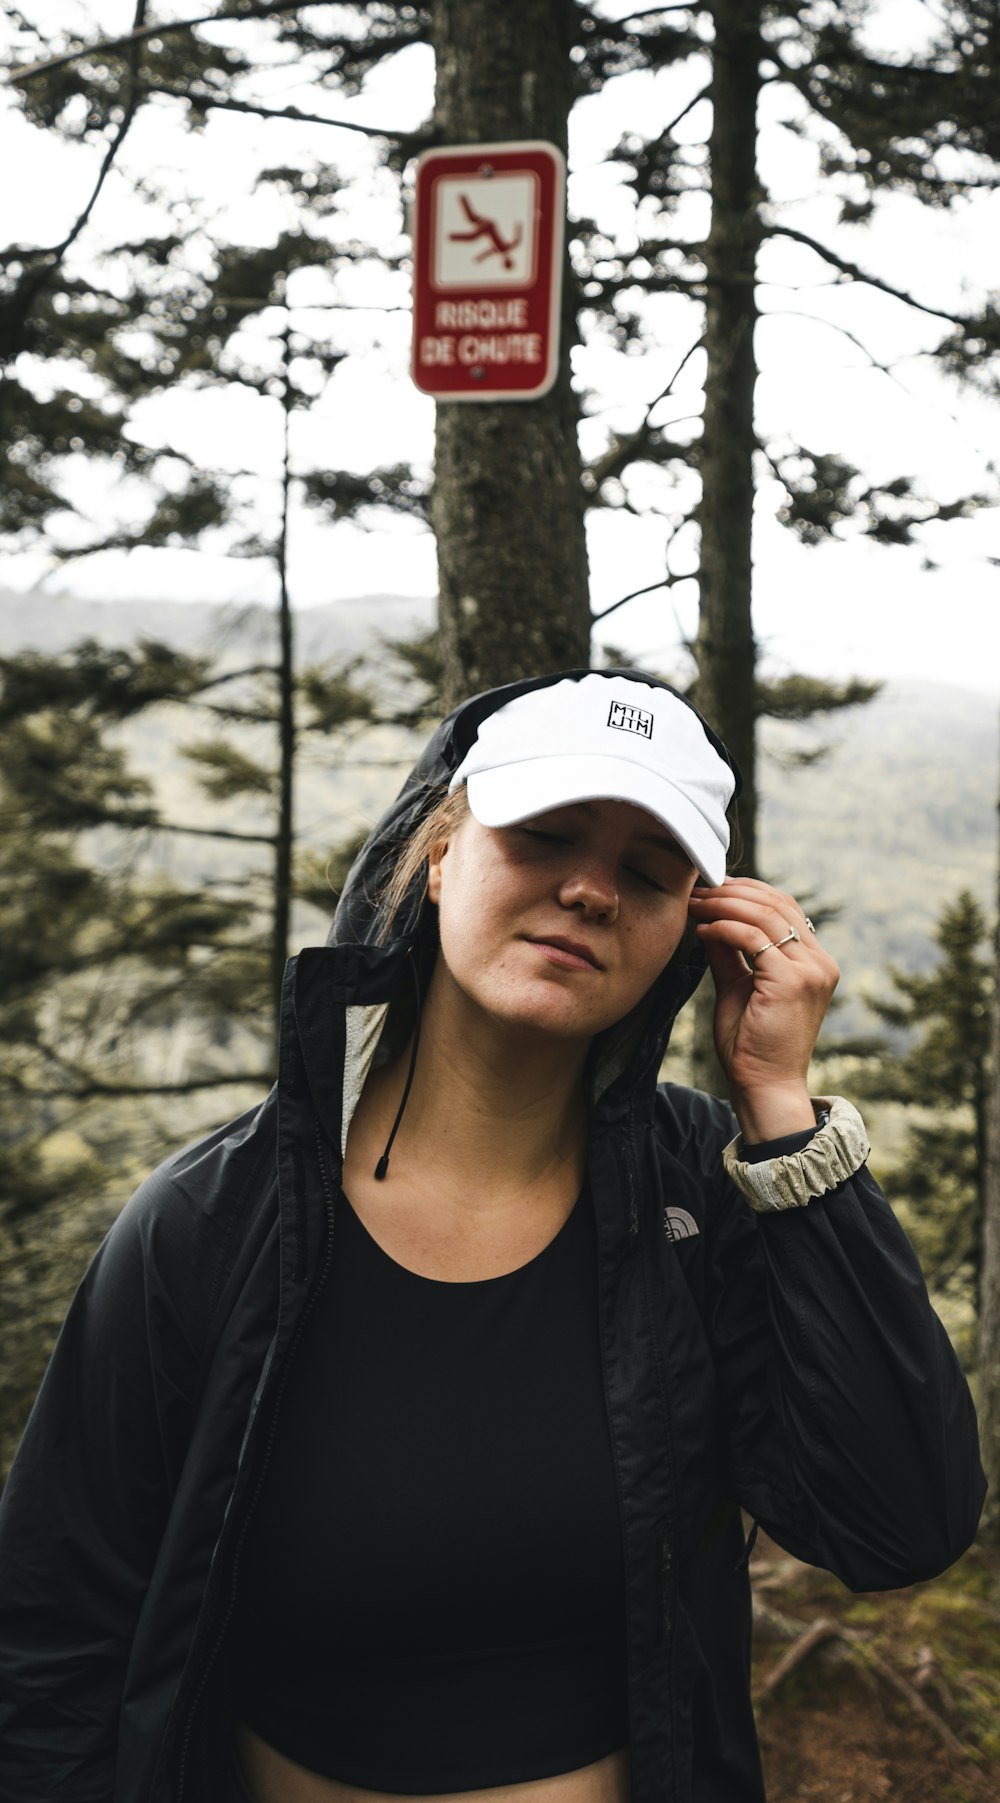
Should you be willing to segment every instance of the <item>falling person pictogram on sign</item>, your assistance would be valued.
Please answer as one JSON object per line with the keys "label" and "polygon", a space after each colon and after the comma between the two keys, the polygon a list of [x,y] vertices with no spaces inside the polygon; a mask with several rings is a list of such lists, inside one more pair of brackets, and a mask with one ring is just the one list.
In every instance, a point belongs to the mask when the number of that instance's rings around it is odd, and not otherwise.
{"label": "falling person pictogram on sign", "polygon": [[471,243],[484,236],[492,240],[491,245],[477,255],[474,261],[481,263],[491,256],[500,255],[507,270],[514,268],[513,260],[510,253],[516,249],[523,237],[523,223],[520,219],[515,224],[513,236],[506,243],[502,238],[496,221],[476,212],[465,193],[458,195],[459,204],[474,228],[471,232],[450,231],[448,235],[450,241]]}
{"label": "falling person pictogram on sign", "polygon": [[506,289],[531,286],[537,275],[538,178],[530,171],[483,173],[479,171],[463,175],[445,176],[437,183],[433,230],[432,268],[435,285],[443,290],[472,289],[487,292],[499,287]]}

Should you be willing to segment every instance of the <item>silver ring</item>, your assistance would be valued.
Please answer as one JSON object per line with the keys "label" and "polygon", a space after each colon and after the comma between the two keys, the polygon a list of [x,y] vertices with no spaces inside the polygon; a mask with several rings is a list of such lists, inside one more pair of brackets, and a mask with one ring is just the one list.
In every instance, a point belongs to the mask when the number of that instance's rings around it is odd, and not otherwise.
{"label": "silver ring", "polygon": [[756,959],[769,949],[774,949],[775,942],[768,942],[755,952],[745,952],[744,955],[749,964],[753,967]]}
{"label": "silver ring", "polygon": [[815,935],[816,929],[810,917],[805,916],[805,925],[809,932]]}
{"label": "silver ring", "polygon": [[778,941],[773,943],[774,947],[777,948],[791,941],[800,941],[800,933],[795,929],[791,927],[784,937]]}
{"label": "silver ring", "polygon": [[768,942],[755,952],[745,952],[744,956],[753,969],[756,959],[769,949],[776,949],[791,941],[799,941],[801,936],[797,930],[790,927],[785,936],[777,942]]}

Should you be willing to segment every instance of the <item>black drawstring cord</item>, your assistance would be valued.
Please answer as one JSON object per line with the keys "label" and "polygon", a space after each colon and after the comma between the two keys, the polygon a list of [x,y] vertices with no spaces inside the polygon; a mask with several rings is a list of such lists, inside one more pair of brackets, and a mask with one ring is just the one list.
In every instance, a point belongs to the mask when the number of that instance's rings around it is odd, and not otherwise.
{"label": "black drawstring cord", "polygon": [[391,1149],[402,1119],[407,1103],[414,1076],[419,1043],[421,1014],[421,996],[415,956],[411,951],[411,970],[413,975],[416,1001],[416,1012],[414,1030],[408,1072],[401,1101],[384,1151],[375,1168],[374,1178],[379,1181],[384,1180],[387,1174]]}
{"label": "black drawstring cord", "polygon": [[759,1523],[754,1519],[751,1524],[742,1553],[733,1568],[734,1572],[739,1572],[748,1568],[751,1555],[757,1542]]}

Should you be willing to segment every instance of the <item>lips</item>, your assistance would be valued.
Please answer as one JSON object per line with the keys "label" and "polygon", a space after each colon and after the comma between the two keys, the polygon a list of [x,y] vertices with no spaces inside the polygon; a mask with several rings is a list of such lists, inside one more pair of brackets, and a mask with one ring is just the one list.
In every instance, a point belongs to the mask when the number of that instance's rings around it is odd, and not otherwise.
{"label": "lips", "polygon": [[564,955],[554,958],[553,962],[561,963],[567,968],[583,966],[595,970],[603,970],[604,967],[591,949],[585,943],[574,941],[562,935],[527,936],[528,942],[536,946],[543,952],[551,952]]}

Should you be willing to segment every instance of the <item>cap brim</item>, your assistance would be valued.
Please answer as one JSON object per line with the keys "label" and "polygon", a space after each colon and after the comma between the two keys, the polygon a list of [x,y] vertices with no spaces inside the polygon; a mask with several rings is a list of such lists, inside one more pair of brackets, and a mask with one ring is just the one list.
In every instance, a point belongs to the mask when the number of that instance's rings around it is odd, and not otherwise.
{"label": "cap brim", "polygon": [[537,757],[470,774],[467,781],[468,802],[473,815],[482,824],[489,827],[511,826],[557,807],[592,800],[619,800],[641,808],[659,820],[678,842],[710,884],[719,885],[725,877],[726,849],[697,807],[664,777],[637,764],[625,764],[619,759],[570,755]]}

